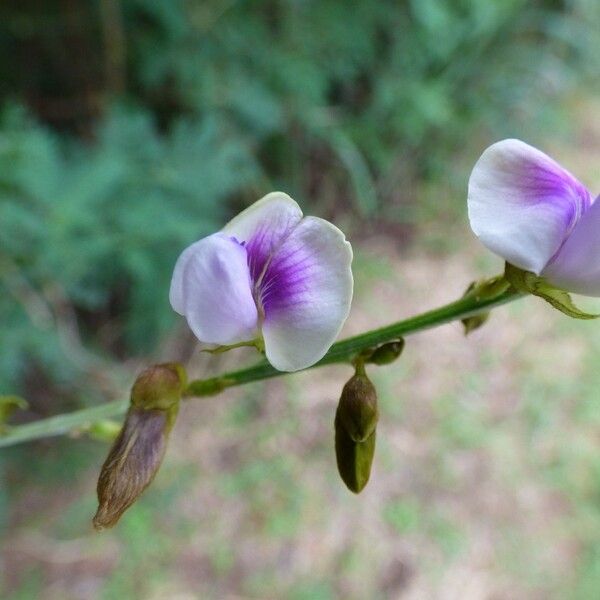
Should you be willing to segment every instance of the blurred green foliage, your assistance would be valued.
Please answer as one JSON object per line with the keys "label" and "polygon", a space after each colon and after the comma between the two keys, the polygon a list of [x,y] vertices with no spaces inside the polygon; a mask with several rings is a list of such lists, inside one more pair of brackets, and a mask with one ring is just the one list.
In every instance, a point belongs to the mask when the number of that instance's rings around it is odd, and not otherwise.
{"label": "blurred green foliage", "polygon": [[266,0],[258,2],[227,0],[110,0],[64,1],[6,0],[0,8],[0,306],[2,341],[0,352],[0,388],[18,393],[32,369],[68,386],[78,372],[65,356],[64,333],[76,331],[87,348],[109,357],[138,356],[152,352],[173,322],[166,295],[173,261],[185,245],[217,228],[232,211],[276,187],[318,204],[316,211],[351,210],[363,215],[388,215],[410,198],[411,184],[425,177],[449,177],[449,160],[480,127],[491,134],[514,133],[524,122],[535,128],[561,93],[586,82],[597,73],[600,43],[596,34],[599,8],[594,0],[422,0],[346,2],[342,0]]}

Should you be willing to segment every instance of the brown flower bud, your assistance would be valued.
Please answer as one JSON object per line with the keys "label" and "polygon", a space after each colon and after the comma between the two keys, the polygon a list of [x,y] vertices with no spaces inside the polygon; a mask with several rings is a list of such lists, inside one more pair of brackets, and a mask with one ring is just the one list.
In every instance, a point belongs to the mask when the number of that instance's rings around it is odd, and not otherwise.
{"label": "brown flower bud", "polygon": [[168,437],[175,420],[185,383],[185,373],[180,365],[171,364],[155,365],[141,373],[133,386],[131,396],[131,404],[122,429],[114,443],[102,467],[97,486],[99,505],[97,512],[93,519],[94,527],[98,530],[115,525],[125,510],[131,506],[152,481],[159,468],[165,453]]}

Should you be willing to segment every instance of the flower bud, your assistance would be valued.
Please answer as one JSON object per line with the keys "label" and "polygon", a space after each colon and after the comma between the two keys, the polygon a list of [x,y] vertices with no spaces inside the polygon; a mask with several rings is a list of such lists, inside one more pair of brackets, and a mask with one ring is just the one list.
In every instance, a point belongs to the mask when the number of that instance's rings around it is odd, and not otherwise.
{"label": "flower bud", "polygon": [[131,391],[131,406],[147,409],[168,410],[179,403],[186,384],[186,374],[182,366],[176,363],[165,363],[150,367],[142,372],[135,381]]}
{"label": "flower bud", "polygon": [[337,465],[340,476],[349,490],[356,494],[360,493],[364,488],[369,480],[375,449],[376,433],[375,429],[366,440],[362,442],[356,442],[348,434],[339,417],[339,406],[335,420],[335,445]]}
{"label": "flower bud", "polygon": [[[505,281],[503,277],[496,277],[488,280],[476,281],[471,282],[463,294],[463,298],[470,297],[480,300],[493,297],[504,291],[509,284]],[[487,322],[491,313],[488,311],[469,316],[461,320],[464,328],[465,337],[482,326]]]}
{"label": "flower bud", "polygon": [[469,335],[472,332],[484,325],[488,320],[491,315],[491,312],[487,311],[471,316],[467,317],[461,320],[464,328],[464,332],[465,336]]}
{"label": "flower bud", "polygon": [[114,443],[102,467],[97,486],[99,505],[97,512],[93,519],[94,527],[99,530],[114,526],[126,509],[132,505],[152,481],[159,468],[165,453],[168,437],[175,420],[185,384],[185,373],[182,367],[176,364],[155,365],[141,373],[134,384],[131,394],[131,403],[122,429]]}
{"label": "flower bud", "polygon": [[339,474],[346,485],[352,492],[359,493],[368,482],[375,450],[376,428],[378,417],[377,396],[375,388],[365,373],[364,364],[362,361],[356,363],[356,373],[344,386],[336,412],[334,425],[335,429],[335,443],[336,457]]}
{"label": "flower bud", "polygon": [[377,396],[375,388],[365,373],[363,368],[359,368],[356,373],[344,386],[337,409],[336,417],[351,439],[357,442],[365,441],[374,431],[379,417],[377,403]]}
{"label": "flower bud", "polygon": [[367,362],[381,366],[389,364],[395,361],[401,354],[404,348],[405,342],[403,338],[394,341],[383,344],[375,349],[369,357]]}

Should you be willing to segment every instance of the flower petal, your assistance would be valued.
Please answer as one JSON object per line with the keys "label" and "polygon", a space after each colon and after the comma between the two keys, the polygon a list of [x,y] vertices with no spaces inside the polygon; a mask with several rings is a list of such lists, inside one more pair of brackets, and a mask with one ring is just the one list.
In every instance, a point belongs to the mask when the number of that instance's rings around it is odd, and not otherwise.
{"label": "flower petal", "polygon": [[173,273],[171,283],[169,294],[169,299],[172,307],[179,315],[185,315],[184,275],[187,264],[198,248],[207,239],[205,238],[189,246],[181,253],[176,262]]}
{"label": "flower petal", "polygon": [[598,197],[591,207],[580,220],[554,259],[544,270],[542,274],[552,285],[571,292],[592,296],[600,296],[600,203]]}
{"label": "flower petal", "polygon": [[231,238],[221,233],[217,233],[200,240],[186,249],[179,258],[176,264],[170,290],[170,300],[174,310],[185,316],[191,329],[199,340],[211,344],[231,344],[251,340],[256,337],[258,312],[252,294],[251,280],[247,262],[247,251],[243,246]]}
{"label": "flower petal", "polygon": [[234,218],[223,228],[223,232],[245,244],[248,251],[250,273],[255,282],[260,276],[271,255],[302,219],[302,212],[298,204],[286,194],[281,192],[272,192],[257,201]]}
{"label": "flower petal", "polygon": [[260,303],[264,312],[263,334],[267,358],[275,368],[284,371],[294,371],[308,367],[322,358],[337,336],[349,312],[353,289],[353,281],[351,269],[352,249],[341,231],[329,222],[315,217],[305,217],[277,250],[267,268],[260,286]]}
{"label": "flower petal", "polygon": [[545,154],[519,140],[507,139],[490,146],[482,155],[474,168],[469,181],[468,210],[472,229],[486,247],[518,267],[539,274],[559,249],[581,216],[591,206],[591,197],[586,188],[567,171]]}

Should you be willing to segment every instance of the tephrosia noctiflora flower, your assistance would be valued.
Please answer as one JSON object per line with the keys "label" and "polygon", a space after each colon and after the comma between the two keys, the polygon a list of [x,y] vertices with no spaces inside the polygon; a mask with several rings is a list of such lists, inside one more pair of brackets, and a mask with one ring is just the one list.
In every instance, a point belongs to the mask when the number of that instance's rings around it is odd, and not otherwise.
{"label": "tephrosia noctiflora flower", "polygon": [[170,290],[170,301],[175,311],[186,317],[189,326],[200,341],[209,345],[225,346],[248,342],[262,337],[267,358],[274,367],[283,371],[294,371],[308,367],[323,357],[337,336],[349,312],[352,297],[353,281],[351,269],[352,249],[342,232],[328,221],[314,217],[304,217],[298,204],[284,193],[274,192],[264,197],[238,215],[219,232],[202,239],[185,249],[176,262]]}
{"label": "tephrosia noctiflora flower", "polygon": [[576,178],[547,155],[519,140],[509,139],[498,142],[486,149],[474,167],[469,183],[468,202],[469,216],[472,229],[486,247],[503,258],[512,265],[541,277],[555,288],[591,296],[600,296],[600,204]]}

